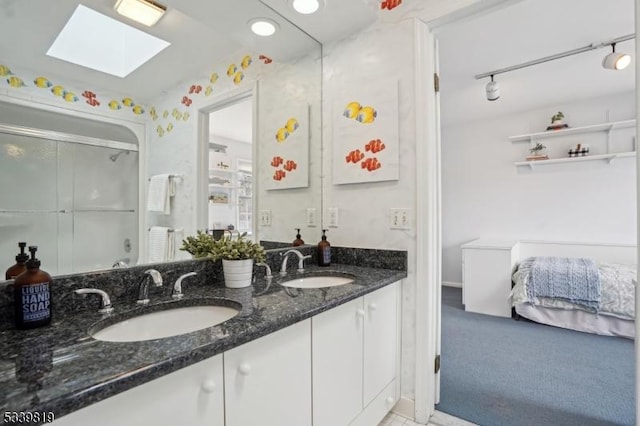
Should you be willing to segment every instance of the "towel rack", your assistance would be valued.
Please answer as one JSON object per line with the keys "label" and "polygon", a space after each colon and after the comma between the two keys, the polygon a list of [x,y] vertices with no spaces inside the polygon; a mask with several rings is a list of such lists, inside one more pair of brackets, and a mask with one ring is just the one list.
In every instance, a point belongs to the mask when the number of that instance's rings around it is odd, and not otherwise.
{"label": "towel rack", "polygon": [[[176,231],[173,229],[169,229],[168,228],[167,232],[171,233]],[[150,228],[146,229],[149,231],[152,229]]]}
{"label": "towel rack", "polygon": [[[183,179],[184,175],[182,174],[169,174],[169,179]],[[146,179],[149,181],[152,179],[150,178]]]}

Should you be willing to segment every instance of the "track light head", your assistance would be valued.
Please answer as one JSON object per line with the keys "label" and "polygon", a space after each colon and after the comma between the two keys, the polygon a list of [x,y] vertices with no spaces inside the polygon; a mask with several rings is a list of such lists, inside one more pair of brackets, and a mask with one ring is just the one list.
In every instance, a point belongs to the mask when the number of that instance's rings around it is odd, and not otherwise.
{"label": "track light head", "polygon": [[631,63],[631,59],[630,55],[623,53],[616,53],[615,48],[616,43],[612,43],[612,53],[605,56],[603,60],[602,65],[605,69],[617,70],[621,70],[627,67]]}
{"label": "track light head", "polygon": [[491,81],[487,83],[486,88],[486,92],[487,100],[492,101],[494,101],[500,98],[500,87],[498,82],[494,81],[494,77],[495,76],[491,75]]}

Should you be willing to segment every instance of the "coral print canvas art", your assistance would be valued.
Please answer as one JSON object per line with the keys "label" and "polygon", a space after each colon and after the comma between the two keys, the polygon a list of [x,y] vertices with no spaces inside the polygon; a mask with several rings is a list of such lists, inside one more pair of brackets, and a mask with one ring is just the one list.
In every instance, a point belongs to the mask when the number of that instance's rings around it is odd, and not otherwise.
{"label": "coral print canvas art", "polygon": [[273,112],[269,118],[268,128],[270,132],[262,138],[260,148],[263,152],[260,157],[264,159],[260,169],[261,174],[265,176],[264,185],[267,190],[287,189],[308,187],[309,183],[309,105],[301,105],[297,107],[290,106]]}
{"label": "coral print canvas art", "polygon": [[398,114],[398,82],[394,81],[386,84],[350,88],[340,95],[333,105],[333,184],[341,184],[386,181],[399,179]]}

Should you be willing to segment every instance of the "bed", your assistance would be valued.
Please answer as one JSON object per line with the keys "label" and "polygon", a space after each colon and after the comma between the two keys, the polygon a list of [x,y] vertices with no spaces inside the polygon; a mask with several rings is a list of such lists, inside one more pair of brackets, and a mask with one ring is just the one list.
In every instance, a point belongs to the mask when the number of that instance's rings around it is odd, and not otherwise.
{"label": "bed", "polygon": [[637,268],[635,264],[635,246],[565,243],[528,243],[520,242],[520,259],[512,276],[513,286],[511,294],[511,303],[517,315],[536,322],[579,331],[604,335],[619,336],[633,339],[635,335],[635,286],[637,274]]}

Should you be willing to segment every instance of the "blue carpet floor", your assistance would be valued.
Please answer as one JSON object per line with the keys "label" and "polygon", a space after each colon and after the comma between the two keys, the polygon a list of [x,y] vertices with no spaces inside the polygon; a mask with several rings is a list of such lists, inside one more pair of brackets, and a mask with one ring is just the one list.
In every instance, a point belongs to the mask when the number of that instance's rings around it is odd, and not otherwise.
{"label": "blue carpet floor", "polygon": [[461,302],[461,289],[444,287],[443,291],[441,371],[441,401],[436,409],[460,418],[485,426],[553,426],[582,426],[635,425],[634,366],[634,350],[633,341],[621,338],[594,335],[537,324],[532,322],[464,312]]}

